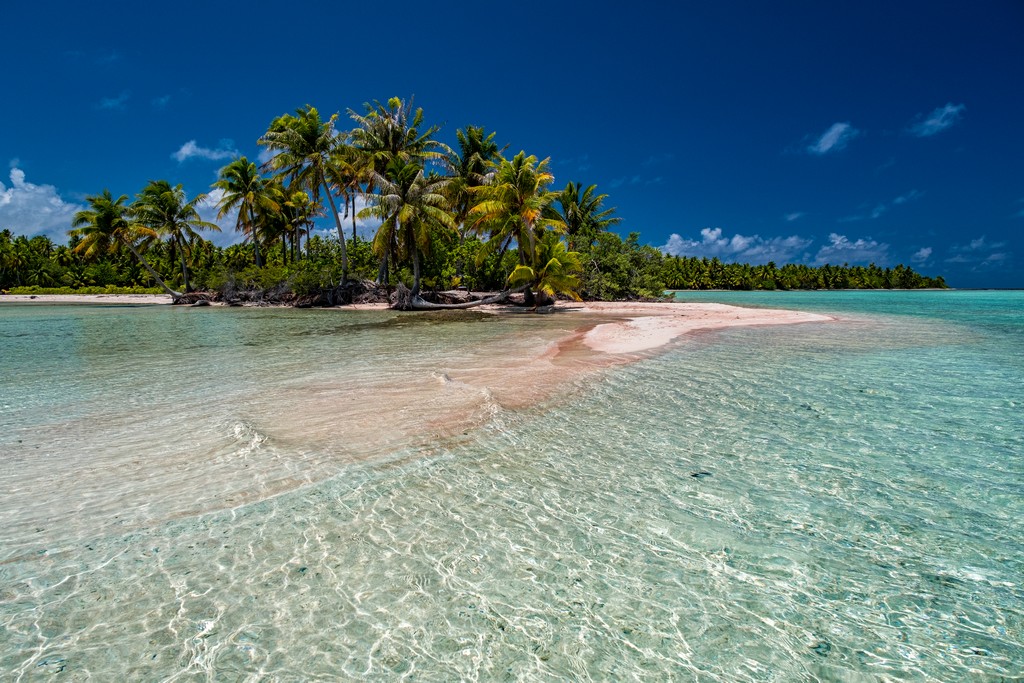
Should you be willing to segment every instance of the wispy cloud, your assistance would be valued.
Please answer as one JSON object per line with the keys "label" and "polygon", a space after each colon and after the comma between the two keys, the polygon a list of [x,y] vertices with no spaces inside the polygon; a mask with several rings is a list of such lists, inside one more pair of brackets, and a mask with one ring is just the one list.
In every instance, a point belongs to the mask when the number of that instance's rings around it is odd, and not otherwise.
{"label": "wispy cloud", "polygon": [[565,170],[584,171],[588,170],[593,166],[590,162],[589,154],[583,154],[576,157],[571,157],[564,159],[558,161],[558,168]]}
{"label": "wispy cloud", "polygon": [[644,167],[648,167],[672,161],[676,156],[672,153],[662,152],[649,156],[641,165]]}
{"label": "wispy cloud", "polygon": [[197,158],[209,160],[224,160],[233,158],[239,156],[239,152],[234,148],[234,144],[232,140],[226,139],[220,141],[218,148],[208,148],[199,146],[196,140],[190,140],[181,146],[182,147],[170,156],[175,159],[180,163],[193,158]]}
{"label": "wispy cloud", "polygon": [[28,235],[45,234],[60,243],[64,243],[74,213],[84,208],[84,206],[64,200],[53,185],[39,185],[28,182],[24,171],[18,167],[18,159],[13,159],[10,164],[10,188],[0,181],[0,226],[9,228],[15,233]]}
{"label": "wispy cloud", "polygon": [[788,222],[792,222],[801,218],[806,214],[803,212],[798,212],[792,212],[784,215],[784,219]]}
{"label": "wispy cloud", "polygon": [[910,133],[918,137],[930,137],[949,128],[958,122],[966,108],[965,104],[956,104],[949,103],[937,108],[928,114],[919,115],[911,124],[908,129]]}
{"label": "wispy cloud", "polygon": [[829,244],[822,246],[818,251],[813,261],[814,266],[828,264],[839,265],[846,263],[857,265],[865,265],[873,263],[882,267],[890,263],[889,244],[878,242],[871,238],[859,238],[854,241],[849,240],[846,236],[831,232],[829,236]]}
{"label": "wispy cloud", "polygon": [[892,207],[905,204],[923,197],[925,193],[914,189],[908,192],[895,198],[889,203],[881,203],[876,205],[869,211],[844,217],[838,219],[838,222],[845,223],[878,219]]}
{"label": "wispy cloud", "polygon": [[799,259],[812,240],[797,236],[765,238],[758,235],[746,236],[737,234],[730,237],[724,236],[721,228],[706,228],[701,231],[701,238],[697,240],[685,239],[678,234],[672,234],[666,244],[660,247],[662,252],[671,255],[713,258],[717,257],[723,260],[744,262],[754,264],[762,264],[773,261],[781,264]]}
{"label": "wispy cloud", "polygon": [[[1023,208],[1016,211],[1013,215],[1015,217],[1024,218],[1024,208]],[[1024,204],[1024,199],[1020,199],[1015,203],[1018,205]]]}
{"label": "wispy cloud", "polygon": [[927,262],[933,253],[933,249],[930,247],[923,247],[918,250],[910,257],[912,262],[916,264],[922,264]]}
{"label": "wispy cloud", "polygon": [[130,97],[130,93],[125,91],[115,97],[107,97],[103,98],[96,104],[96,108],[103,110],[121,110],[125,108],[126,103]]}
{"label": "wispy cloud", "polygon": [[164,109],[169,103],[172,97],[173,96],[169,95],[165,95],[153,98],[151,101],[152,106],[156,109]]}
{"label": "wispy cloud", "polygon": [[609,187],[612,189],[616,189],[628,185],[639,185],[643,180],[640,175],[634,175],[632,176],[625,176],[613,179],[609,183]]}
{"label": "wispy cloud", "polygon": [[897,197],[892,202],[893,205],[900,205],[918,199],[924,196],[924,192],[913,189],[905,194]]}
{"label": "wispy cloud", "polygon": [[996,270],[1003,270],[1011,266],[1013,254],[1005,249],[1008,244],[1004,241],[990,243],[985,235],[970,240],[967,244],[954,245],[949,251],[949,256],[945,259],[945,263],[962,265],[972,272],[988,272]]}
{"label": "wispy cloud", "polygon": [[1010,261],[1012,254],[1006,250],[1007,242],[1003,241],[989,242],[987,236],[983,235],[972,239],[968,243],[953,245],[949,251],[949,256],[945,259],[945,263],[971,265],[971,271],[985,271],[1002,267]]}
{"label": "wispy cloud", "polygon": [[810,153],[819,156],[832,152],[837,152],[845,148],[849,142],[862,133],[853,127],[849,122],[837,122],[830,127],[805,149]]}

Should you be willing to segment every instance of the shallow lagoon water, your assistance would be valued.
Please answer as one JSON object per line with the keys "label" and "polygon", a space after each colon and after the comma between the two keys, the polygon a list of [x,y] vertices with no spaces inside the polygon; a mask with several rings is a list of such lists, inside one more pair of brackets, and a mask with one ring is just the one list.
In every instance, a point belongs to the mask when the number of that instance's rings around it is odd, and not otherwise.
{"label": "shallow lagoon water", "polygon": [[[586,356],[529,364],[579,323],[566,316],[426,321],[391,313],[16,306],[0,308],[0,485],[0,669],[8,679],[269,680],[353,679],[486,680],[998,680],[1024,676],[1024,429],[1023,297],[1018,293],[883,293],[772,295],[739,303],[832,312],[837,323],[734,329],[691,336],[660,352],[610,367]],[[737,301],[701,292],[693,300]]]}

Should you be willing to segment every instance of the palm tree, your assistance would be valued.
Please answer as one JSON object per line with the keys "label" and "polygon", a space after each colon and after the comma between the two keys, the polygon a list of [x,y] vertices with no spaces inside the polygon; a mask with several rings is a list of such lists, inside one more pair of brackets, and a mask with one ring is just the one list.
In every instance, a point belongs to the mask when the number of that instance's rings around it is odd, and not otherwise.
{"label": "palm tree", "polygon": [[171,186],[167,180],[150,181],[138,195],[131,207],[132,213],[141,224],[166,237],[172,250],[178,250],[183,279],[183,287],[186,292],[190,291],[186,261],[186,254],[196,240],[202,240],[198,230],[207,230],[220,231],[219,226],[201,219],[196,206],[207,199],[207,195],[202,193],[187,201],[182,185]]}
{"label": "palm tree", "polygon": [[538,293],[533,307],[535,311],[538,305],[552,302],[555,294],[559,293],[567,295],[576,300],[580,300],[579,292],[580,284],[579,275],[582,271],[582,265],[577,252],[569,251],[559,235],[549,230],[537,241],[534,266],[518,265],[508,278],[509,284],[513,286],[528,285]]}
{"label": "palm tree", "polygon": [[129,221],[130,209],[125,203],[128,196],[122,195],[115,200],[107,188],[102,194],[85,197],[90,208],[79,211],[74,215],[69,235],[81,238],[73,250],[87,258],[94,258],[104,253],[114,253],[119,246],[125,246],[163,289],[173,297],[178,298],[182,294],[170,288],[142,255],[136,245],[140,242],[144,245],[160,237],[154,229]]}
{"label": "palm tree", "polygon": [[558,196],[562,219],[564,221],[569,242],[567,248],[571,250],[580,247],[589,247],[599,233],[620,222],[621,218],[611,216],[615,209],[603,209],[603,203],[608,195],[604,194],[595,195],[596,185],[590,185],[584,190],[580,184],[570,182]]}
{"label": "palm tree", "polygon": [[413,266],[413,285],[410,296],[418,297],[420,289],[422,255],[429,255],[433,239],[439,236],[452,236],[456,229],[444,192],[449,179],[434,175],[425,176],[423,169],[413,162],[398,157],[389,164],[386,176],[375,173],[372,181],[377,191],[370,195],[371,205],[360,213],[381,219],[382,223],[375,236],[373,246],[375,254],[384,257],[393,244],[398,244],[402,255],[411,258]]}
{"label": "palm tree", "polygon": [[352,227],[352,240],[354,245],[358,241],[356,220],[357,216],[356,199],[361,192],[363,185],[371,182],[374,170],[372,157],[361,150],[349,144],[340,144],[332,157],[328,172],[332,186],[338,189],[345,202],[345,219],[351,215]]}
{"label": "palm tree", "polygon": [[[537,269],[538,240],[546,230],[563,231],[565,226],[552,205],[558,194],[546,189],[554,179],[548,168],[548,158],[538,162],[537,157],[520,152],[511,160],[502,160],[490,183],[470,190],[478,200],[468,214],[476,231],[489,234],[489,239],[477,260],[499,248],[503,253],[514,241],[518,246],[519,265]],[[526,288],[526,300],[531,306],[534,302],[532,290]]]}
{"label": "palm tree", "polygon": [[[349,115],[357,125],[350,133],[351,144],[363,154],[374,174],[367,184],[366,191],[373,193],[375,178],[387,178],[392,162],[410,163],[423,167],[429,160],[441,160],[451,151],[446,145],[432,138],[439,129],[436,125],[421,132],[423,109],[413,109],[413,99],[406,102],[396,97],[389,99],[386,106],[378,102],[364,104],[366,115],[360,115],[350,110]],[[378,276],[378,284],[388,282],[389,258],[393,257],[398,245],[393,243],[390,248],[377,255],[381,258]]]}
{"label": "palm tree", "polygon": [[216,206],[218,210],[217,218],[221,219],[233,210],[237,210],[236,230],[244,234],[254,245],[256,266],[262,266],[258,228],[258,218],[261,213],[268,210],[276,210],[278,206],[268,188],[267,180],[261,176],[255,163],[242,156],[221,169],[219,178],[212,186],[222,192],[221,198]]}
{"label": "palm tree", "polygon": [[[456,224],[459,229],[459,246],[464,244],[468,226],[468,216],[474,202],[471,189],[486,184],[490,175],[501,160],[501,151],[494,139],[496,133],[487,134],[483,127],[469,126],[464,130],[457,130],[458,149],[446,155],[444,163],[451,177],[447,192],[449,196]],[[456,275],[461,278],[464,266],[461,255],[456,264]]]}
{"label": "palm tree", "polygon": [[322,121],[316,108],[309,105],[304,109],[298,109],[295,116],[285,114],[273,120],[267,132],[257,142],[277,153],[267,164],[282,174],[291,176],[293,182],[309,190],[312,200],[318,202],[321,188],[327,197],[338,232],[342,265],[341,285],[347,280],[348,266],[346,243],[341,221],[329,183],[333,157],[344,136],[335,131],[336,114],[326,121]]}

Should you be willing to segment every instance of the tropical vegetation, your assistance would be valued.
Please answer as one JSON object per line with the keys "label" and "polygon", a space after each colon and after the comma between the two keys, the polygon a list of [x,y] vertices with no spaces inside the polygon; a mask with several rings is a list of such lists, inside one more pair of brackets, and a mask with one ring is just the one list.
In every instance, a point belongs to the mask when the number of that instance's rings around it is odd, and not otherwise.
{"label": "tropical vegetation", "polygon": [[[642,242],[634,231],[624,239],[614,230],[621,220],[596,186],[574,181],[556,188],[549,161],[522,151],[507,157],[494,132],[473,125],[456,131],[455,148],[438,140],[439,127],[425,125],[423,111],[410,100],[395,99],[364,105],[363,113],[347,110],[351,128],[345,129],[338,113],[325,117],[311,105],[274,118],[258,141],[270,154],[263,166],[242,156],[222,168],[209,193],[188,197],[182,187],[165,180],[150,181],[131,201],[106,189],[86,198],[86,207],[74,215],[65,246],[43,236],[29,237],[0,229],[0,289],[14,291],[164,291],[178,298],[193,290],[272,291],[287,300],[332,293],[321,301],[346,302],[355,284],[372,281],[385,290],[409,288],[404,305],[427,308],[442,290],[490,291],[501,300],[518,293],[532,307],[551,303],[558,297],[601,299],[658,298],[669,289],[833,289],[946,287],[942,279],[926,277],[907,267],[724,263],[717,259],[670,256]],[[232,219],[239,242],[222,248],[203,235],[220,227],[201,216],[204,208],[219,220]],[[329,215],[334,231],[316,230],[317,220]],[[360,223],[374,232],[361,239],[357,228]]]}

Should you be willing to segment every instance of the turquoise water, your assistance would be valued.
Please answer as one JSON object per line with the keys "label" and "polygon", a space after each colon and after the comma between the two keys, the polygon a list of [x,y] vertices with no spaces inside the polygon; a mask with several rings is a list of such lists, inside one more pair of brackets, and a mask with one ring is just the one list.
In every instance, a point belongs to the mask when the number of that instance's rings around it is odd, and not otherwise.
{"label": "turquoise water", "polygon": [[552,356],[553,343],[582,324],[571,315],[439,320],[392,314],[270,310],[0,306],[0,629],[0,668],[6,679],[263,680],[1014,680],[1024,676],[1024,429],[1024,294],[1018,292],[776,293],[686,293],[686,299],[830,312],[837,322],[725,330],[693,336],[619,366],[581,352]]}

